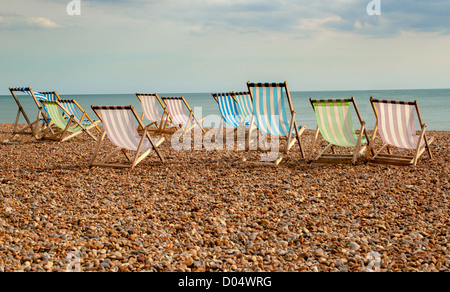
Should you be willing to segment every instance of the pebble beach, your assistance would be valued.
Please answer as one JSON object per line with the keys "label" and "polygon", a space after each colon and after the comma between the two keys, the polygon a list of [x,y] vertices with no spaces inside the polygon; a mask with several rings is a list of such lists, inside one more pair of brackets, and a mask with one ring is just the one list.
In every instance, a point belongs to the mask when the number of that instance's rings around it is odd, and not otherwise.
{"label": "pebble beach", "polygon": [[[416,167],[369,165],[360,160],[356,165],[312,165],[301,159],[297,145],[277,168],[240,162],[245,153],[241,151],[173,150],[168,133],[160,149],[165,159],[164,164],[153,153],[133,169],[88,168],[96,143],[85,134],[63,143],[23,139],[19,144],[0,144],[0,272],[24,271],[29,272],[64,272],[76,269],[83,272],[315,272],[429,272],[450,271],[450,212],[448,199],[450,194],[449,168],[450,131],[427,131],[435,140],[431,147],[435,159],[430,160],[424,152]],[[302,136],[305,149],[308,154],[315,132],[309,128]],[[0,142],[8,138],[13,129],[13,124],[0,124]],[[114,146],[107,141],[110,150]]]}

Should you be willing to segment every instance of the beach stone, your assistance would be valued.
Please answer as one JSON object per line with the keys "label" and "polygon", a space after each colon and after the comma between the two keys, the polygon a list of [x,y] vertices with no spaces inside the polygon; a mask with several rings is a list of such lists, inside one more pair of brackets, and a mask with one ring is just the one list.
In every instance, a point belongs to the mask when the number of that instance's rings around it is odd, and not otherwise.
{"label": "beach stone", "polygon": [[[347,165],[308,165],[294,149],[276,169],[236,162],[242,159],[242,151],[173,151],[169,143],[163,144],[161,149],[167,163],[156,162],[156,155],[145,159],[134,170],[88,168],[91,153],[85,149],[95,149],[95,141],[81,135],[70,142],[59,144],[39,141],[13,145],[0,145],[0,158],[5,153],[9,157],[0,163],[0,271],[64,271],[79,260],[82,271],[159,272],[213,272],[340,271],[344,272],[367,271],[368,267],[377,267],[383,272],[419,271],[436,272],[450,270],[448,219],[448,172],[450,136],[447,132],[431,133],[440,137],[433,146],[434,160],[423,157],[415,168],[391,166]],[[305,147],[311,146],[315,131],[305,131]],[[0,138],[13,129],[10,125],[0,123]],[[112,150],[114,146],[106,140],[105,146]]]}

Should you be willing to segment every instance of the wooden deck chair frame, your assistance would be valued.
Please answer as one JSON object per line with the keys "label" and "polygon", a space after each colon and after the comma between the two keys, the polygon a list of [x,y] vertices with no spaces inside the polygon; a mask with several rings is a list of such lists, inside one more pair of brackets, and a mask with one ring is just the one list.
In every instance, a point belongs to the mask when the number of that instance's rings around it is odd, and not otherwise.
{"label": "wooden deck chair frame", "polygon": [[[286,99],[288,103],[288,108],[289,112],[284,113],[283,111],[278,113],[285,114],[290,114],[290,118],[288,131],[286,137],[287,139],[285,149],[280,151],[278,158],[273,162],[249,161],[249,157],[254,150],[248,150],[242,161],[246,161],[258,164],[274,166],[278,166],[294,145],[297,142],[299,146],[301,157],[305,158],[304,149],[300,138],[306,128],[306,124],[299,128],[296,119],[296,112],[293,106],[291,97],[287,82],[286,81],[282,83],[255,83],[247,82],[248,91],[250,92],[253,103],[253,113],[248,136],[247,139],[247,145],[249,145],[253,142],[251,141],[253,130],[257,130],[259,126],[255,119],[255,115],[257,115],[258,111],[255,106],[256,101],[256,97],[253,95],[252,88],[280,88],[284,91]],[[265,131],[259,128],[259,133],[264,132]],[[257,120],[260,117],[256,117]]]}
{"label": "wooden deck chair frame", "polygon": [[[426,131],[427,125],[423,122],[419,107],[417,100],[410,102],[387,100],[378,100],[371,97],[370,100],[376,119],[376,123],[373,135],[369,145],[369,149],[373,150],[374,143],[377,136],[381,130],[379,128],[379,123],[380,115],[377,110],[376,103],[414,106],[420,126],[420,133],[417,145],[413,150],[414,154],[412,155],[397,155],[392,152],[391,146],[396,146],[384,142],[382,147],[372,157],[368,157],[370,153],[367,153],[367,159],[370,164],[387,164],[403,166],[407,166],[409,165],[416,166],[419,158],[426,150],[431,161],[433,157],[430,147],[430,144],[434,141],[434,137],[428,138]],[[411,135],[416,135],[417,130],[411,131]],[[387,154],[381,152],[387,150]],[[423,143],[425,146],[421,147]]]}
{"label": "wooden deck chair frame", "polygon": [[[92,105],[91,107],[95,114],[102,120],[101,114],[99,114],[99,110],[122,110],[131,111],[132,115],[138,123],[138,125],[144,129],[138,146],[134,151],[136,152],[134,158],[128,155],[128,151],[132,151],[116,145],[115,149],[109,153],[99,162],[95,162],[96,158],[97,158],[102,144],[107,134],[105,128],[95,148],[94,153],[89,164],[90,167],[119,168],[130,168],[132,169],[150,154],[154,150],[162,162],[164,162],[164,158],[158,148],[164,141],[164,137],[160,138],[157,142],[153,141],[149,131],[149,125],[145,127],[132,105],[126,106],[98,106]],[[119,164],[110,162],[113,157],[120,152],[122,152],[128,161],[128,164]],[[141,149],[146,139],[149,141],[152,147],[142,153]]]}
{"label": "wooden deck chair frame", "polygon": [[[18,107],[18,109],[12,135],[11,137],[3,141],[3,143],[9,143],[18,135],[31,135],[37,139],[41,139],[41,136],[50,123],[50,122],[42,106],[31,87],[17,87],[15,88],[9,87],[10,92],[14,99]],[[17,92],[27,92],[32,98],[38,110],[36,119],[32,122],[22,105],[16,93]],[[26,126],[20,129],[18,129],[20,117],[22,115],[26,122]],[[40,122],[43,121],[43,123]]]}
{"label": "wooden deck chair frame", "polygon": [[[142,98],[140,97],[145,97],[147,96],[154,97],[159,103],[162,108],[163,112],[160,121],[152,121],[147,125],[145,126],[155,126],[157,132],[165,132],[167,127],[170,125],[170,121],[169,114],[167,110],[166,106],[159,96],[155,93],[148,94],[146,93],[136,93],[137,98],[138,98],[141,103],[141,105],[143,112],[141,118],[142,123],[147,115],[145,112],[145,109],[142,103],[143,103]],[[144,129],[139,126],[139,131],[141,131]]]}
{"label": "wooden deck chair frame", "polygon": [[[60,142],[64,142],[73,138],[83,133],[85,133],[97,142],[97,138],[89,131],[98,126],[96,125],[100,122],[99,120],[94,122],[92,121],[91,125],[87,126],[81,121],[62,104],[69,103],[77,103],[72,100],[57,100],[55,101],[40,101],[47,109],[49,113],[50,117],[50,123],[48,128],[44,131],[43,135],[43,139],[56,141]],[[66,116],[67,118],[63,117]]]}
{"label": "wooden deck chair frame", "polygon": [[[352,121],[348,119],[349,127],[352,129],[338,129],[338,125],[331,130],[332,126],[328,125],[329,129],[327,134],[322,133],[320,127],[321,121],[317,120],[318,125],[311,148],[308,160],[308,163],[329,163],[331,164],[348,163],[356,164],[358,157],[363,154],[367,147],[367,143],[371,139],[366,130],[365,123],[362,119],[354,97],[349,98],[351,99],[329,99],[315,100],[310,97],[310,102],[315,112],[316,112],[316,108],[315,104],[330,104],[330,107],[337,106],[342,107],[342,104],[352,104],[360,123],[360,131],[358,135],[358,139],[356,141],[355,146],[347,146],[353,142],[349,141],[346,141],[347,145],[345,146],[343,142],[341,145],[335,145],[339,143],[334,140],[335,144],[330,141],[331,137],[328,141],[325,136],[333,134],[330,133],[334,131],[337,139],[344,139],[340,136],[345,135],[344,131],[348,131],[347,135],[356,135],[355,132],[350,133],[350,131],[354,131]],[[312,159],[315,147],[320,133],[328,143],[328,144],[315,159]],[[336,154],[335,149],[336,146],[343,147],[353,147],[353,152],[350,154]],[[351,119],[350,110],[350,105],[348,105],[348,116],[341,118],[344,119],[346,118]],[[331,154],[326,153],[330,148],[332,152]],[[365,143],[362,142],[365,136]],[[351,140],[349,137],[344,140]],[[327,127],[327,125],[322,125],[323,127]],[[316,117],[317,119],[317,112]]]}
{"label": "wooden deck chair frame", "polygon": [[[178,127],[183,130],[183,126],[182,124],[178,124],[174,121],[174,117],[170,110],[170,107],[167,106],[166,100],[181,100],[186,108],[187,108],[189,113],[188,122],[184,128],[184,133],[191,131],[194,127],[198,125],[201,129],[204,134],[206,131],[203,127],[201,123],[205,118],[198,119],[184,97],[185,96],[177,97],[168,97],[162,96],[161,98],[164,103],[166,108],[169,115],[169,118],[173,126]],[[195,120],[195,123],[192,124],[192,120]]]}

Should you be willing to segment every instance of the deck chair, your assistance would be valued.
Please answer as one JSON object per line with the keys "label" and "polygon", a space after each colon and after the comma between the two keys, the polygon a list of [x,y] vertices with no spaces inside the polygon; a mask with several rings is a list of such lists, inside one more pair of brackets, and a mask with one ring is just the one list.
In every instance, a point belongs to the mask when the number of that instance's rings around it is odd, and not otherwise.
{"label": "deck chair", "polygon": [[[305,158],[303,147],[300,138],[307,126],[298,127],[296,120],[296,113],[293,107],[291,98],[287,82],[281,83],[252,83],[248,82],[247,85],[253,101],[253,114],[248,137],[248,145],[250,145],[253,131],[257,128],[260,132],[276,136],[287,137],[286,147],[273,162],[255,162],[259,163],[277,166],[288,153],[295,143],[297,142],[299,146],[302,158]],[[252,151],[250,148],[242,161],[247,161]]]}
{"label": "deck chair", "polygon": [[[164,159],[158,148],[164,142],[165,138],[156,139],[152,139],[148,130],[150,126],[144,126],[132,105],[126,106],[94,106],[90,106],[102,122],[104,129],[100,139],[97,144],[92,158],[90,162],[90,167],[96,166],[101,167],[126,168],[133,168],[145,158],[154,150],[163,163]],[[102,144],[107,134],[109,140],[117,147],[99,162],[95,162]],[[125,165],[111,162],[115,155],[121,152],[124,154],[128,161]],[[135,120],[144,131],[141,137],[139,134],[136,127]],[[136,151],[134,158],[128,155],[128,151]]]}
{"label": "deck chair", "polygon": [[[365,128],[365,123],[362,119],[354,97],[347,99],[339,99],[317,100],[309,99],[315,113],[318,126],[316,132],[309,156],[308,162],[321,163],[350,163],[355,164],[359,156],[366,150],[369,137]],[[312,158],[319,134],[330,144],[313,160]],[[357,135],[353,124],[350,104],[352,104],[358,118],[360,125],[360,133]],[[336,154],[334,150],[334,146],[347,147],[354,147],[352,154]],[[330,148],[333,154],[325,154]]]}
{"label": "deck chair", "polygon": [[74,107],[79,104],[72,100],[63,100],[59,101],[40,101],[46,108],[50,118],[50,123],[43,135],[44,139],[62,142],[66,141],[83,133],[84,132],[96,141],[98,139],[90,132],[92,128],[95,128],[100,121],[93,122],[89,120],[89,122],[84,121],[81,117],[77,117],[68,110],[66,106]]}
{"label": "deck chair", "polygon": [[[425,150],[427,151],[430,159],[433,159],[432,153],[430,149],[430,145],[434,140],[434,138],[428,138],[426,132],[426,124],[423,123],[419,108],[417,101],[411,102],[380,100],[375,99],[371,96],[370,101],[376,117],[376,124],[373,135],[368,148],[371,150],[378,133],[384,144],[380,150],[369,159],[369,152],[367,156],[369,163],[377,163],[399,165],[411,165],[416,166],[418,160]],[[415,151],[413,155],[396,155],[392,153],[391,146],[403,149],[407,149]],[[417,135],[415,123],[415,111],[417,113],[417,117],[420,124],[420,135]],[[387,148],[388,154],[380,153]]]}
{"label": "deck chair", "polygon": [[[18,107],[18,111],[16,117],[13,130],[12,136],[4,141],[4,143],[8,143],[14,139],[18,135],[32,135],[37,139],[41,139],[41,135],[48,126],[50,122],[46,111],[42,105],[38,100],[48,100],[49,98],[42,94],[36,93],[29,87],[18,87],[14,88],[10,87],[9,89]],[[35,121],[31,121],[28,115],[20,102],[17,93],[25,93],[32,98],[37,109],[37,113]],[[26,122],[26,126],[18,130],[19,124],[19,120],[22,115]]]}
{"label": "deck chair", "polygon": [[[198,125],[201,129],[204,134],[205,130],[201,123],[205,118],[198,119],[194,114],[194,111],[190,107],[186,101],[184,97],[161,97],[166,107],[171,123],[175,126],[184,129],[184,133],[188,132]],[[186,113],[185,108],[189,111],[189,115]]]}
{"label": "deck chair", "polygon": [[59,100],[59,103],[67,110],[68,114],[64,113],[64,115],[66,119],[70,118],[70,115],[72,115],[86,127],[90,126],[91,124],[95,124],[96,129],[100,133],[102,132],[99,126],[98,125],[99,121],[94,121],[87,113],[79,104],[76,100]]}
{"label": "deck chair", "polygon": [[249,126],[253,115],[253,103],[252,98],[250,92],[231,92],[230,94],[235,101],[237,105],[239,115],[242,120],[239,122],[244,123]]}
{"label": "deck chair", "polygon": [[[212,93],[213,97],[218,104],[220,114],[222,118],[221,120],[221,124],[225,121],[229,125],[234,128],[239,128],[246,124],[250,124],[240,117],[237,104],[235,100],[230,93]],[[220,129],[222,125],[219,126]]]}
{"label": "deck chair", "polygon": [[[158,132],[163,132],[169,124],[169,115],[165,105],[158,95],[159,94],[152,94],[136,93],[137,97],[141,103],[143,113],[141,117],[141,121],[144,121],[144,117],[151,122],[146,126],[155,126]],[[158,105],[162,106],[163,112],[162,116],[159,110]],[[140,131],[144,129],[139,128]]]}

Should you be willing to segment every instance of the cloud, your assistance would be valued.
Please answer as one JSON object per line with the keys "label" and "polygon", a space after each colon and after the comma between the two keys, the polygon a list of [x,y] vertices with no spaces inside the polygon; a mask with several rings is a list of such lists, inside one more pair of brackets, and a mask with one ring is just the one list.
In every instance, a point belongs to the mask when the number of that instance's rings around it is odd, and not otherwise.
{"label": "cloud", "polygon": [[250,0],[246,1],[236,0],[167,0],[165,7],[161,12],[164,17],[197,28],[202,26],[202,31],[206,33],[221,29],[232,30],[243,33],[250,32],[271,32],[310,36],[315,33],[330,31],[378,37],[392,37],[405,32],[425,32],[450,34],[450,0],[413,0],[403,1],[381,0],[382,16],[368,16],[366,8],[371,0],[341,0],[331,1],[319,0],[315,1],[303,0],[292,1],[280,0]]}
{"label": "cloud", "polygon": [[35,27],[47,29],[52,29],[61,27],[61,26],[49,19],[42,17],[32,17],[28,19],[27,22],[31,27]]}

